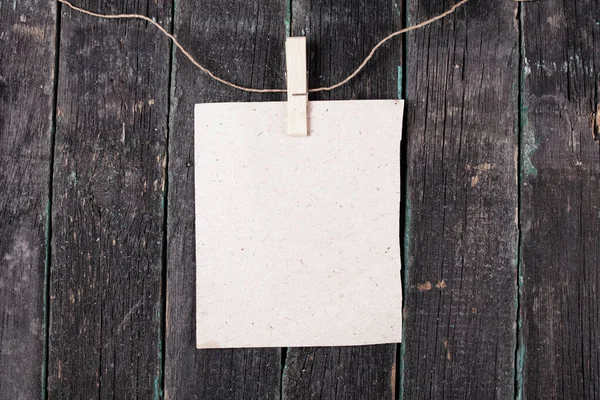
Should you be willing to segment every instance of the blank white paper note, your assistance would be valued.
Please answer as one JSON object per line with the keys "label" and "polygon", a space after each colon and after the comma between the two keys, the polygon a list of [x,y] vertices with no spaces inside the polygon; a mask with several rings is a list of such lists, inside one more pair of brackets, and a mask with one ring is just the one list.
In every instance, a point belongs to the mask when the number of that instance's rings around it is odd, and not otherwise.
{"label": "blank white paper note", "polygon": [[309,102],[309,137],[287,136],[287,106],[285,102],[196,104],[195,116],[196,294],[196,339],[198,348],[225,348],[358,345],[400,342],[402,330],[402,301],[399,231],[400,183],[400,148],[403,102],[398,100]]}

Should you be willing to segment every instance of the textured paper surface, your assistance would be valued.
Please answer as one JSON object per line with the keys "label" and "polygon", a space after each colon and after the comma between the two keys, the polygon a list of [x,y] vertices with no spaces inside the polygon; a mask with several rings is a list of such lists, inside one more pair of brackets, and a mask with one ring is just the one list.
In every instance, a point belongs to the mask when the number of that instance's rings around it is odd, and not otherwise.
{"label": "textured paper surface", "polygon": [[309,103],[309,137],[291,137],[287,135],[286,102],[196,104],[195,113],[195,170],[197,317],[196,341],[198,348],[319,346],[359,345],[400,342],[402,319],[399,232],[400,177],[400,145],[403,102],[395,100],[327,101]]}

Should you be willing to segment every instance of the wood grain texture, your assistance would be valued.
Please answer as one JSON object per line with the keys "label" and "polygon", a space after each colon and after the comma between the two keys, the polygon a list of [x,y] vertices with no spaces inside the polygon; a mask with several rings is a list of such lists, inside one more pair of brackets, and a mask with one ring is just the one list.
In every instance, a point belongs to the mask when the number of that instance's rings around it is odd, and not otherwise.
{"label": "wood grain texture", "polygon": [[[515,21],[517,3],[504,1],[485,2],[476,0],[470,2],[445,19],[408,35],[408,72],[407,105],[408,175],[405,283],[405,334],[402,378],[404,399],[504,399],[513,397],[516,329],[517,203],[517,173],[518,25]],[[408,7],[411,23],[422,21],[447,9],[452,2],[412,0]]]}
{"label": "wood grain texture", "polygon": [[[195,264],[193,143],[194,129],[194,104],[208,102],[285,100],[285,94],[248,94],[215,82],[197,70],[180,54],[176,53],[173,66],[172,101],[169,144],[167,320],[165,374],[165,398],[173,399],[278,399],[280,393],[281,360],[280,349],[195,350],[195,332]],[[280,0],[247,1],[241,0],[205,0],[199,1],[183,0],[177,2],[174,32],[203,65],[224,78],[239,84],[267,87],[285,88],[284,42],[285,38],[285,3]]]}
{"label": "wood grain texture", "polygon": [[[50,343],[48,391],[51,398],[159,398],[161,393],[161,299],[163,212],[168,114],[169,42],[153,27],[141,21],[108,21],[86,16],[63,7],[62,15],[52,218],[53,227],[50,294]],[[145,14],[168,26],[171,13],[170,2],[97,2],[79,1],[80,6],[106,13],[128,12]]]}
{"label": "wood grain texture", "polygon": [[600,143],[594,139],[593,115],[599,103],[600,75],[600,7],[597,1],[583,0],[572,2],[550,0],[543,3],[523,3],[523,66],[524,84],[522,102],[521,170],[522,236],[522,313],[523,399],[592,399],[600,396],[600,254]]}
{"label": "wood grain texture", "polygon": [[38,399],[42,394],[44,355],[44,308],[47,210],[49,198],[48,180],[50,172],[52,117],[54,94],[55,32],[56,6],[41,1],[26,0],[17,2],[0,2],[0,127],[0,256],[0,366],[0,397],[8,399]]}
{"label": "wood grain texture", "polygon": [[396,399],[395,393],[396,381],[396,345],[385,344],[373,346],[321,347],[293,348],[288,349],[283,377],[283,399]]}
{"label": "wood grain texture", "polygon": [[[311,1],[293,0],[292,4],[291,21],[291,36],[306,36],[309,44],[308,66],[310,88],[330,85],[344,78],[354,70],[377,42],[391,32],[402,27],[401,1],[363,1],[349,2],[341,0]],[[391,399],[396,397],[396,344],[388,345],[311,348],[288,348],[285,362],[282,393],[284,399]],[[310,100],[391,99],[397,99],[400,91],[399,68],[401,61],[401,43],[399,39],[384,46],[361,73],[346,85],[331,92],[321,92],[309,95]]]}

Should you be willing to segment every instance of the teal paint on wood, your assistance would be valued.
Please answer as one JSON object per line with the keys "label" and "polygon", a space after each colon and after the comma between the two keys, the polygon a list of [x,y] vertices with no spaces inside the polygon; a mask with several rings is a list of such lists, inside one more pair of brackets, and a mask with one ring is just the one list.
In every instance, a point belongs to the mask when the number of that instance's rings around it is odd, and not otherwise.
{"label": "teal paint on wood", "polygon": [[403,71],[402,66],[398,66],[397,69],[397,98],[401,100],[402,98],[403,100]]}
{"label": "teal paint on wood", "polygon": [[[408,185],[404,181],[403,184],[405,196],[404,229],[403,235],[404,239],[403,245],[402,270],[403,309],[402,311],[403,315],[403,334],[402,341],[400,344],[399,379],[398,399],[403,400],[404,396],[405,372],[405,361],[406,341],[410,339],[406,335],[405,323],[406,313],[406,297],[408,293],[410,280],[409,276],[410,260],[411,227],[412,219],[412,209]],[[407,140],[406,135],[405,134],[403,140]]]}
{"label": "teal paint on wood", "polygon": [[[164,338],[163,333],[159,328],[158,332],[157,347],[157,357],[158,363],[161,367],[157,369],[157,372],[154,378],[153,383],[153,400],[159,400],[163,398],[164,391],[163,384],[163,377],[164,373],[163,369],[164,345],[163,340]],[[162,319],[162,312],[160,305],[156,313],[158,321]],[[161,293],[163,296],[165,295],[161,289]]]}
{"label": "teal paint on wood", "polygon": [[527,176],[537,176],[538,171],[532,161],[532,158],[539,146],[536,140],[535,134],[532,129],[528,122],[528,117],[523,118],[522,134],[521,147],[523,166],[522,172]]}
{"label": "teal paint on wood", "polygon": [[[535,134],[529,122],[528,116],[529,110],[527,98],[523,93],[520,93],[520,107],[519,111],[520,115],[520,129],[521,135],[520,148],[522,165],[521,172],[525,177],[530,176],[537,176],[538,171],[532,161],[532,157],[538,149],[538,145]],[[523,55],[522,59],[524,64],[522,67],[521,78],[521,88],[523,87],[524,81],[531,71],[526,58]]]}
{"label": "teal paint on wood", "polygon": [[286,38],[291,36],[292,22],[292,0],[285,0],[286,2],[285,16],[284,21]]}

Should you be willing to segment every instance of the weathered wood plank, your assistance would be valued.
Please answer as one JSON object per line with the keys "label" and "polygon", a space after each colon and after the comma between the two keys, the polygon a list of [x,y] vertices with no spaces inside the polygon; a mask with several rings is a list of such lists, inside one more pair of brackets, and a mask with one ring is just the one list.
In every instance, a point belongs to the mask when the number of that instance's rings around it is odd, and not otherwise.
{"label": "weathered wood plank", "polygon": [[44,342],[44,311],[47,207],[49,201],[48,180],[50,172],[52,122],[54,95],[55,31],[56,6],[43,1],[25,0],[16,2],[0,1],[0,148],[0,221],[0,366],[0,397],[8,399],[40,399],[43,390]]}
{"label": "weathered wood plank", "polygon": [[[161,389],[161,299],[163,211],[168,113],[170,44],[154,27],[139,21],[106,21],[80,14],[62,7],[52,221],[53,225],[50,300],[50,343],[48,392],[51,398],[113,398],[159,398]],[[170,24],[171,2],[99,2],[83,0],[77,5],[106,13],[140,13],[151,16],[162,24]]]}
{"label": "weathered wood plank", "polygon": [[522,317],[523,397],[530,399],[590,399],[600,397],[600,284],[600,145],[594,138],[593,115],[599,102],[600,78],[600,8],[596,1],[584,0],[573,2],[550,0],[545,2],[523,4],[523,60],[524,88],[522,100],[521,175],[522,277]]}
{"label": "weathered wood plank", "polygon": [[387,344],[372,346],[325,347],[289,348],[283,376],[283,399],[396,399],[395,393],[396,383],[396,345]]}
{"label": "weathered wood plank", "polygon": [[[402,24],[401,1],[391,1],[349,2],[338,0],[330,0],[322,2],[294,1],[292,2],[291,25],[292,36],[306,36],[309,43],[309,87],[331,85],[346,77],[364,58],[377,42],[391,32],[400,29]],[[312,348],[288,348],[283,377],[283,399],[395,399],[396,371],[396,344],[389,345]],[[389,99],[398,98],[400,89],[401,40],[399,39],[383,47],[358,77],[336,91],[312,94],[309,100]]]}
{"label": "weathered wood plank", "polygon": [[[199,71],[180,54],[176,53],[174,63],[169,149],[168,218],[168,269],[166,354],[165,377],[165,397],[171,399],[277,399],[280,393],[281,360],[280,349],[196,350],[194,341],[195,323],[195,283],[194,184],[193,164],[194,104],[202,102],[284,100],[284,95],[251,95],[215,82]],[[199,61],[220,76],[240,84],[267,87],[285,88],[284,46],[285,34],[285,2],[281,0],[249,1],[239,0],[205,0],[199,1],[183,0],[177,2],[174,31],[182,43],[186,44]]]}
{"label": "weathered wood plank", "polygon": [[[515,20],[517,3],[508,1],[470,2],[445,19],[408,35],[407,139],[408,143],[407,244],[405,330],[403,369],[403,396],[409,399],[442,399],[451,398],[484,399],[513,398],[516,327],[517,204],[516,163],[517,148],[518,26]],[[413,22],[422,21],[447,9],[453,1],[409,1],[409,14]]]}

